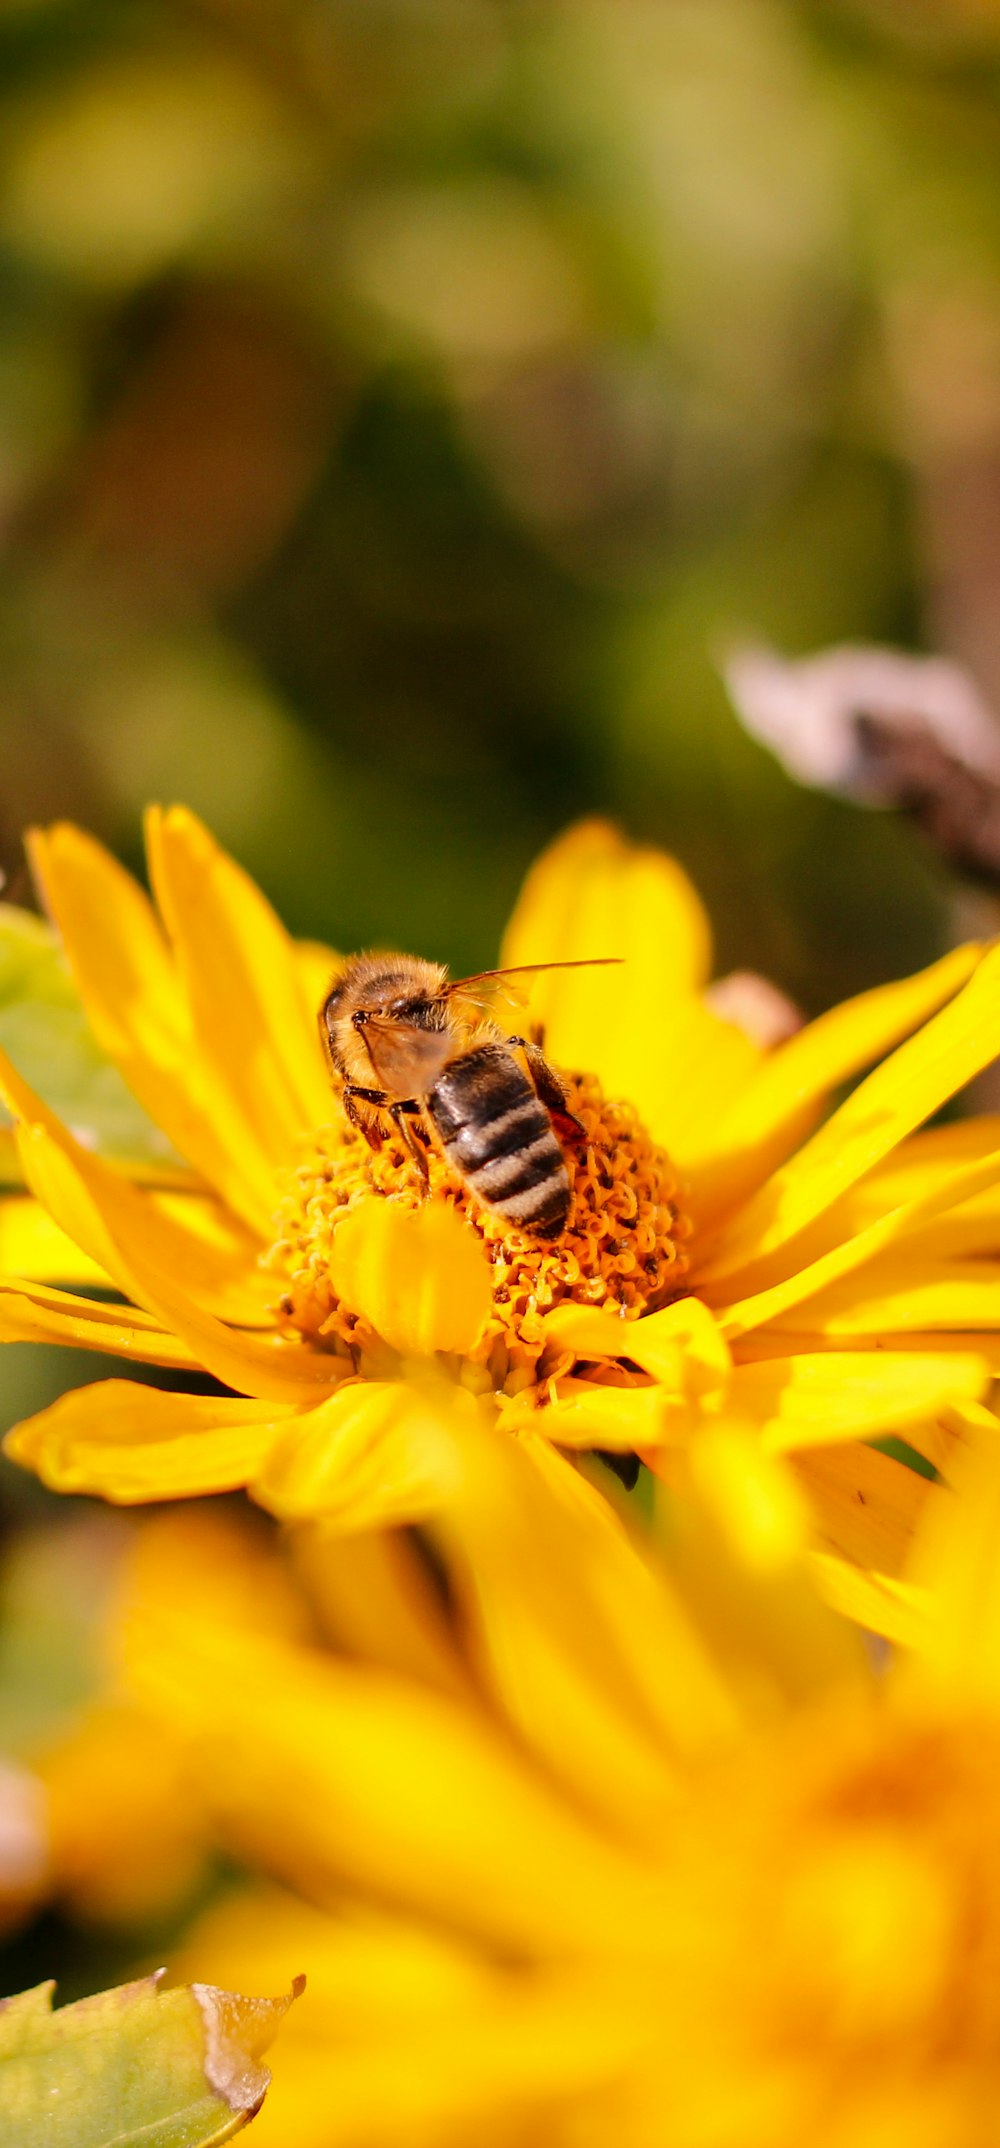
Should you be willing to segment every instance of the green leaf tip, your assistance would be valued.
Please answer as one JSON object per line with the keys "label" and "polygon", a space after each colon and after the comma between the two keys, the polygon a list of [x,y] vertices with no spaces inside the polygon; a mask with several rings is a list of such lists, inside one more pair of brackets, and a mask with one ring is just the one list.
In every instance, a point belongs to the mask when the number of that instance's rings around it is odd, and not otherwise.
{"label": "green leaf tip", "polygon": [[290,2004],[304,1989],[305,1977],[295,1977],[289,1992],[280,1998],[253,1998],[204,1984],[162,1990],[163,1971],[52,2011],[52,1981],[0,2002],[0,2139],[6,2148],[116,2148],[213,2148],[242,2129],[260,2109],[272,2075],[260,2061]]}

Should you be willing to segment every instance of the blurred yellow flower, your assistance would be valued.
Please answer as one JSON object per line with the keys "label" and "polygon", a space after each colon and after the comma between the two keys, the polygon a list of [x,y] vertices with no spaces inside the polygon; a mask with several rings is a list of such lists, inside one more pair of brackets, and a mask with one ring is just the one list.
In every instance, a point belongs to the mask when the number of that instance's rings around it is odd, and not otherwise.
{"label": "blurred yellow flower", "polygon": [[[1000,948],[962,947],[917,976],[862,994],[769,1050],[712,1010],[709,927],[695,892],[676,864],[589,821],[556,843],[530,874],[502,950],[508,965],[619,955],[621,968],[560,971],[538,981],[531,1005],[586,1135],[565,1151],[574,1195],[566,1231],[553,1243],[510,1230],[429,1158],[433,1198],[424,1205],[407,1151],[390,1140],[375,1154],[345,1118],[319,1050],[315,1016],[336,965],[328,951],[291,942],[262,895],[188,811],[149,815],[149,869],[157,907],[99,845],[67,825],[32,839],[34,867],[98,1039],[185,1162],[175,1170],[132,1175],[87,1150],[3,1059],[0,1074],[29,1191],[0,1208],[0,1337],[79,1343],[142,1363],[211,1374],[229,1392],[195,1397],[117,1380],[73,1392],[11,1434],[7,1450],[57,1488],[134,1502],[245,1486],[280,1516],[323,1515],[344,1529],[422,1517],[442,1497],[449,1463],[437,1435],[434,1381],[462,1391],[466,1411],[518,1436],[575,1498],[587,1490],[571,1464],[573,1450],[636,1452],[669,1477],[692,1435],[721,1420],[751,1433],[765,1452],[789,1453],[811,1502],[829,1589],[867,1622],[895,1632],[907,1616],[896,1578],[925,1489],[918,1476],[868,1443],[898,1433],[938,1468],[948,1468],[947,1407],[981,1395],[997,1356],[1000,1219],[1000,1125],[989,1116],[918,1130],[1000,1050]],[[832,1094],[875,1061],[875,1068],[831,1111]],[[118,1302],[85,1294],[102,1282]]]}
{"label": "blurred yellow flower", "polygon": [[[762,1574],[697,1487],[670,1511],[669,1561],[653,1561],[583,1506],[574,1512],[518,1445],[443,1412],[452,1486],[431,1528],[434,1570],[403,1532],[337,1539],[321,1524],[302,1525],[289,1544],[315,1625],[304,1637],[277,1607],[278,1557],[204,1513],[164,1518],[140,1544],[118,1620],[120,1658],[132,1690],[183,1746],[220,1840],[267,1879],[212,1910],[191,1936],[177,1974],[276,1981],[304,1963],[309,1986],[259,2138],[289,2148],[455,2148],[471,2139],[494,2148],[803,2148],[989,2148],[1000,2087],[1000,1804],[1000,1444],[994,1419],[964,1410],[960,1496],[935,1487],[908,1573],[920,1640],[884,1674],[874,1669],[854,1629],[811,1595],[783,1494],[786,1466],[743,1441],[747,1507],[772,1512],[775,1559]],[[256,1587],[271,1559],[270,1610]]]}

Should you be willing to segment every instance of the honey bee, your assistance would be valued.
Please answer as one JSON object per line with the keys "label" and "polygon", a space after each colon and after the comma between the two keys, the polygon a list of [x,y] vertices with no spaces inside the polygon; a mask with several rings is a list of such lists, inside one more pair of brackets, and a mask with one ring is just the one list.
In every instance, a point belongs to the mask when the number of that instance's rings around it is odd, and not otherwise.
{"label": "honey bee", "polygon": [[506,1035],[483,1011],[483,991],[514,975],[546,969],[591,966],[572,962],[521,966],[449,981],[444,966],[399,953],[370,953],[351,958],[332,985],[319,1014],[321,1038],[330,1068],[340,1078],[345,1112],[375,1149],[381,1146],[386,1118],[394,1125],[426,1187],[429,1177],[425,1141],[433,1141],[475,1198],[514,1227],[546,1237],[556,1236],[565,1225],[570,1205],[570,1183],[561,1142],[581,1137],[585,1129],[568,1110],[565,1087],[543,1054],[540,1039]]}

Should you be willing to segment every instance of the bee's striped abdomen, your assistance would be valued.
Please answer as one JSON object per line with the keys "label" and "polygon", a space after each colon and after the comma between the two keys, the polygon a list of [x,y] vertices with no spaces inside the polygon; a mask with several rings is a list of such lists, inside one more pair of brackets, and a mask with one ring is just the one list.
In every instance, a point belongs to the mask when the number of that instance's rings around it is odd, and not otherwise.
{"label": "bee's striped abdomen", "polygon": [[449,1063],[427,1098],[427,1107],[450,1163],[481,1201],[516,1227],[549,1236],[557,1234],[566,1222],[571,1191],[563,1154],[548,1115],[514,1053],[500,1044],[485,1044],[466,1053]]}

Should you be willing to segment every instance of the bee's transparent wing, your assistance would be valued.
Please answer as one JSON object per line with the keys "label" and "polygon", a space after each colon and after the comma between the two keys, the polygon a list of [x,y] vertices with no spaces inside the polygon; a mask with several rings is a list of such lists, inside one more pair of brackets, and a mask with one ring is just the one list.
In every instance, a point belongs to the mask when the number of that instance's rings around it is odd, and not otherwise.
{"label": "bee's transparent wing", "polygon": [[533,963],[489,970],[452,981],[448,984],[444,996],[449,999],[458,997],[469,1002],[476,1011],[484,1014],[495,1010],[498,1000],[515,1009],[522,1009],[526,1005],[532,980],[538,975],[549,971],[620,965],[624,958],[614,957],[598,957],[573,960]]}

